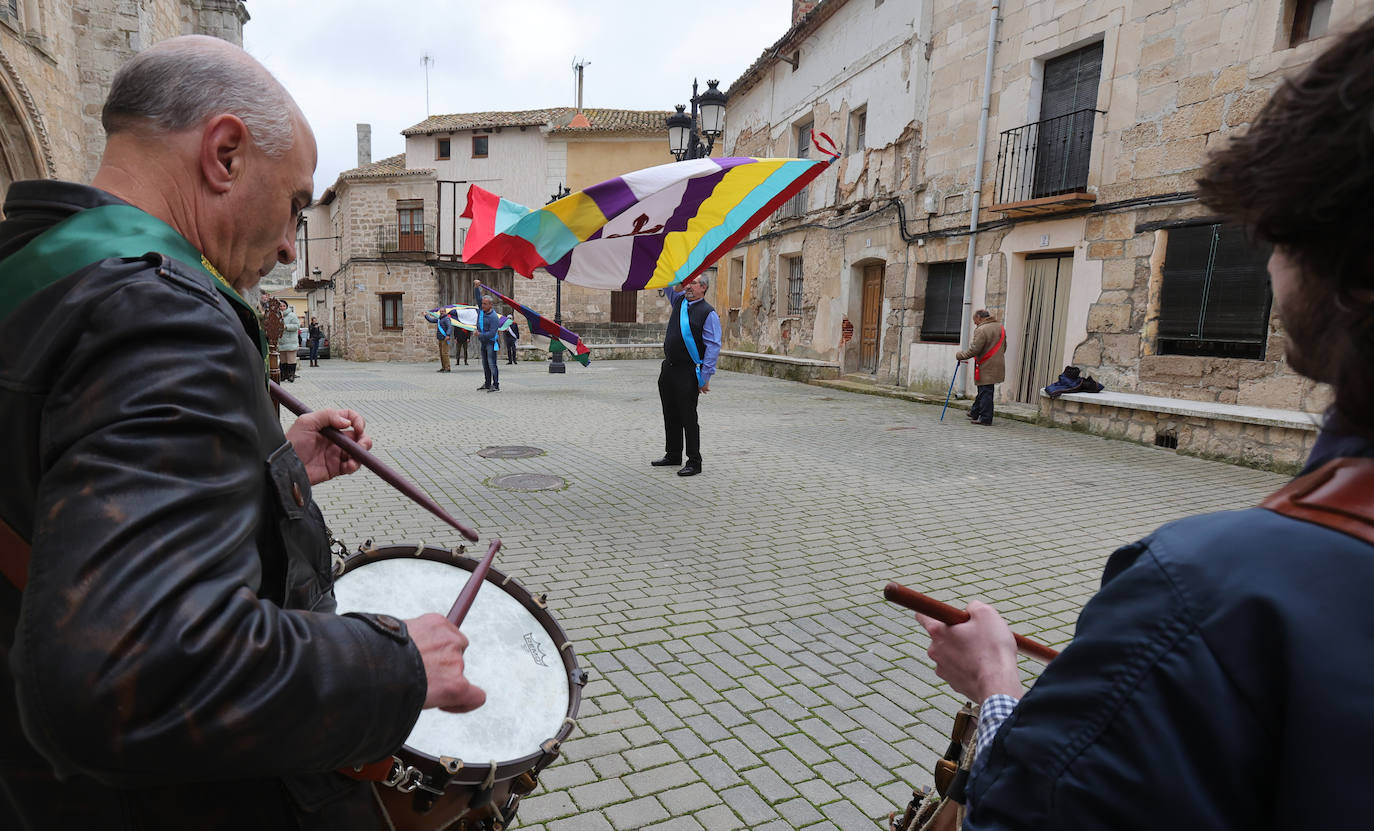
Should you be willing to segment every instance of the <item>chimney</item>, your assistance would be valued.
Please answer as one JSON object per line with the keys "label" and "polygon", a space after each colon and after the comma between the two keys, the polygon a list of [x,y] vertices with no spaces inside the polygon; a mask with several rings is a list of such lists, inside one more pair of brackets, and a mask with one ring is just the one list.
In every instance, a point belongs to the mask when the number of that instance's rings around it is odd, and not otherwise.
{"label": "chimney", "polygon": [[362,167],[368,165],[372,162],[371,137],[371,125],[360,123],[356,125],[357,135],[357,166]]}
{"label": "chimney", "polygon": [[793,0],[792,5],[792,17],[791,24],[794,26],[804,17],[812,11],[814,7],[819,4],[820,0]]}

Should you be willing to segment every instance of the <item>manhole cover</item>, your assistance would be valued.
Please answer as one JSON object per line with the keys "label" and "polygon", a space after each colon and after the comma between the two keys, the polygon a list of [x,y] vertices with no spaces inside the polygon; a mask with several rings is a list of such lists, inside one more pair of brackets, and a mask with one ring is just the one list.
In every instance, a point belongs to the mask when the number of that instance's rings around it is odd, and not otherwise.
{"label": "manhole cover", "polygon": [[567,486],[563,478],[548,474],[518,473],[495,477],[489,480],[489,485],[496,488],[515,491],[533,491],[558,490]]}
{"label": "manhole cover", "polygon": [[546,453],[542,449],[529,446],[490,446],[478,451],[477,455],[487,458],[514,459],[534,457]]}

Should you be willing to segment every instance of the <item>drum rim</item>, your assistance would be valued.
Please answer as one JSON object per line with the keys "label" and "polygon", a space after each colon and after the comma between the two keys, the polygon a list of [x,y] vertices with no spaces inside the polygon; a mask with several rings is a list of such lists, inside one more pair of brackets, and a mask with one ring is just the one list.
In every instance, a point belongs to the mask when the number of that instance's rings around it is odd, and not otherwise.
{"label": "drum rim", "polygon": [[[558,651],[569,681],[569,703],[563,724],[551,739],[557,747],[571,735],[582,695],[582,684],[575,681],[574,676],[580,669],[575,648],[566,632],[546,607],[542,608],[534,602],[535,594],[510,575],[491,565],[485,580],[504,590],[513,587],[519,591],[507,592],[539,621],[560,647]],[[345,557],[334,577],[334,581],[361,566],[372,562],[395,559],[422,559],[456,566],[472,572],[479,563],[477,559],[460,554],[457,548],[451,550],[422,544],[386,544],[359,550]],[[449,783],[474,784],[484,782],[492,773],[492,759],[479,763],[459,760],[463,767],[451,774],[439,758],[404,744],[400,750],[433,765]],[[495,761],[495,781],[504,781],[532,769],[546,754],[542,745],[539,751],[509,760]]]}

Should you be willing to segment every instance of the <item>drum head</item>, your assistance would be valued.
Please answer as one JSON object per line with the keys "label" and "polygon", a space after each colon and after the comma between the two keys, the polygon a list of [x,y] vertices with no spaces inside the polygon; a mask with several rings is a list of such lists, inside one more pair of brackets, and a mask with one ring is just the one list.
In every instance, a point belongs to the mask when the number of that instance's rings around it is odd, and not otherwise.
{"label": "drum head", "polygon": [[[434,709],[423,710],[405,745],[433,757],[452,756],[470,766],[512,760],[538,752],[541,743],[556,736],[570,710],[571,683],[555,642],[543,624],[510,591],[525,592],[513,583],[503,587],[489,581],[482,588],[461,627],[471,644],[465,653],[465,677],[487,692],[486,704],[471,713],[453,714]],[[404,620],[432,612],[445,616],[472,573],[456,565],[423,559],[382,559],[362,563],[339,577],[334,584],[339,613],[358,612],[384,613]]]}

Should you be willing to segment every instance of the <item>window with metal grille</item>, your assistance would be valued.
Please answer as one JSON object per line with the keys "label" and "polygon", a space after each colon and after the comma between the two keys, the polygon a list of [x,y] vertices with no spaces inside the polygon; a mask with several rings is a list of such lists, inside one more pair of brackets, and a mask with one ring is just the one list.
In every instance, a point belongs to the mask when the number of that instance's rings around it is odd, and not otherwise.
{"label": "window with metal grille", "polygon": [[787,258],[788,274],[788,315],[801,315],[803,310],[803,261],[801,256]]}
{"label": "window with metal grille", "polygon": [[382,329],[387,330],[398,330],[403,328],[403,294],[399,293],[392,294],[380,294],[382,310]]}
{"label": "window with metal grille", "polygon": [[921,334],[921,341],[944,343],[958,343],[960,338],[965,270],[965,262],[950,262],[930,263],[927,267],[927,280]]}
{"label": "window with metal grille", "polygon": [[1170,228],[1162,276],[1158,338],[1158,354],[1171,354],[1256,359],[1264,358],[1271,304],[1271,294],[1266,265],[1269,254],[1268,246],[1255,247],[1240,228],[1217,224]]}
{"label": "window with metal grille", "polygon": [[1292,47],[1304,42],[1324,35],[1328,32],[1333,0],[1293,0],[1293,15],[1290,33],[1289,46]]}
{"label": "window with metal grille", "polygon": [[451,138],[441,138],[437,139],[436,158],[439,160],[446,160],[450,158],[451,154]]}
{"label": "window with metal grille", "polygon": [[487,158],[489,147],[489,136],[485,135],[474,135],[472,138],[472,158]]}

